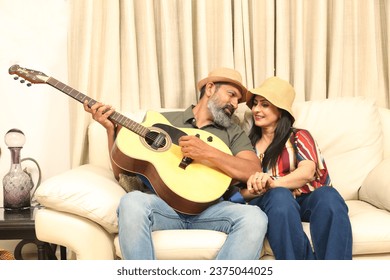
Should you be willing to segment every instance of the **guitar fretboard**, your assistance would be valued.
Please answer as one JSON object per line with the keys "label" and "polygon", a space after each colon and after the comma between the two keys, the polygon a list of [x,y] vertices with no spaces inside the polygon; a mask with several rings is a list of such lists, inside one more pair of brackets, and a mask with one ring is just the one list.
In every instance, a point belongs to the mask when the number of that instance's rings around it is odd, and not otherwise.
{"label": "guitar fretboard", "polygon": [[[88,107],[92,107],[97,101],[72,88],[69,86],[51,77],[45,82],[48,84],[61,91],[79,102],[84,103],[87,99],[88,103]],[[115,112],[108,118],[112,121],[124,127],[145,138],[149,130],[149,129],[119,113]]]}

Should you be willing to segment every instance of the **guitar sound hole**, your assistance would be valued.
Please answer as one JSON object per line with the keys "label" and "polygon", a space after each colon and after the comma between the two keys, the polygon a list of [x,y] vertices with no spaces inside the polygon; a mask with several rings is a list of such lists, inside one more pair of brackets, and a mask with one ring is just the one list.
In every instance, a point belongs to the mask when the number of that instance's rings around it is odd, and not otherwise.
{"label": "guitar sound hole", "polygon": [[147,133],[145,139],[146,142],[152,149],[157,150],[165,147],[167,143],[166,139],[166,135],[161,132],[151,131]]}

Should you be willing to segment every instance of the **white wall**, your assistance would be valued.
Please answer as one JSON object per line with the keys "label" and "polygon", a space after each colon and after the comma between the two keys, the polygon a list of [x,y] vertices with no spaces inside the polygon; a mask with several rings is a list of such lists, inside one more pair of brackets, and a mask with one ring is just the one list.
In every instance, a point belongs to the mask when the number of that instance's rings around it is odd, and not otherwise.
{"label": "white wall", "polygon": [[[70,100],[66,95],[46,84],[39,84],[28,87],[15,80],[8,74],[8,70],[11,65],[16,64],[28,68],[41,71],[65,83],[67,82],[67,36],[68,4],[66,0],[36,0],[32,1],[18,0],[0,0],[0,138],[1,155],[0,160],[0,181],[8,171],[10,166],[10,153],[4,142],[4,136],[9,129],[14,128],[21,129],[26,136],[26,143],[22,151],[22,158],[31,157],[37,160],[41,167],[43,180],[70,168],[69,119],[68,105]],[[3,188],[1,183],[0,192],[0,206],[3,206]]]}

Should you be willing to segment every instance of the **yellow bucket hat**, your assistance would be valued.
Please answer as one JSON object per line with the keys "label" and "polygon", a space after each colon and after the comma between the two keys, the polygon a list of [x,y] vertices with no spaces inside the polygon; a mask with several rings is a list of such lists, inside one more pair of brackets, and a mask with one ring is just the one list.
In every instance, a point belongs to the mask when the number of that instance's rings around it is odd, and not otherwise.
{"label": "yellow bucket hat", "polygon": [[246,96],[246,103],[249,108],[252,108],[253,104],[253,95],[259,95],[265,98],[275,106],[288,112],[291,116],[294,122],[294,118],[292,110],[292,105],[294,101],[295,97],[295,91],[290,83],[277,77],[270,77],[263,82],[259,87],[248,91]]}

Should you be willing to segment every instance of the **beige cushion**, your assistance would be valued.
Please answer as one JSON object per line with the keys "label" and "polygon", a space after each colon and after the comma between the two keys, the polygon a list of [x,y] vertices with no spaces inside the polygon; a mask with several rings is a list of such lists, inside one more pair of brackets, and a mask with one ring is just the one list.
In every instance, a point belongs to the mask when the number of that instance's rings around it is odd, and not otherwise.
{"label": "beige cushion", "polygon": [[386,158],[390,157],[390,111],[388,108],[379,108],[379,112],[381,117],[381,121],[383,129],[382,130],[383,134],[384,154],[384,158]]}
{"label": "beige cushion", "polygon": [[98,166],[108,169],[111,169],[110,158],[108,147],[107,133],[104,127],[98,122],[93,121],[88,127],[88,145],[89,153],[88,155],[89,159],[89,163]]}
{"label": "beige cushion", "polygon": [[346,201],[349,209],[349,215],[352,227],[353,239],[353,255],[379,254],[390,253],[390,212],[375,207],[365,202],[356,200]]}
{"label": "beige cushion", "polygon": [[390,157],[381,162],[378,166],[371,171],[363,183],[362,187],[359,191],[359,199],[369,203],[381,209],[390,211],[390,181],[388,175],[390,171]]}
{"label": "beige cushion", "polygon": [[85,217],[99,224],[109,232],[114,233],[118,232],[118,224],[116,210],[118,206],[120,199],[125,193],[114,178],[111,171],[100,167],[87,164],[53,177],[43,182],[36,192],[35,197],[37,201],[46,207],[65,212]]}
{"label": "beige cushion", "polygon": [[[196,260],[215,259],[215,258],[226,239],[227,235],[222,232],[206,230],[164,230],[160,231],[156,231],[152,232],[152,236],[156,257],[161,260],[165,259],[166,260],[181,259]],[[117,256],[122,258],[118,236],[116,236],[114,242]]]}
{"label": "beige cushion", "polygon": [[344,98],[339,98],[308,102],[297,104],[294,108],[296,119],[295,126],[299,128],[304,128],[309,130],[317,141],[326,161],[333,184],[346,200],[357,199],[359,189],[369,172],[382,161],[383,157],[382,127],[379,112],[372,99],[353,97],[346,97]]}
{"label": "beige cushion", "polygon": [[[356,200],[346,201],[349,211],[349,215],[351,223],[353,236],[353,255],[355,260],[359,255],[363,256],[371,254],[390,254],[390,235],[388,234],[390,231],[390,213],[387,211],[379,209],[365,202]],[[268,256],[274,255],[266,238],[264,245],[265,255]],[[311,240],[310,227],[310,223],[302,222],[303,228],[310,241]]]}
{"label": "beige cushion", "polygon": [[37,239],[54,244],[61,244],[67,248],[67,259],[90,260],[111,260],[115,258],[113,240],[112,236],[99,225],[90,219],[73,214],[45,208],[41,208],[36,212],[35,219],[35,224]]}

